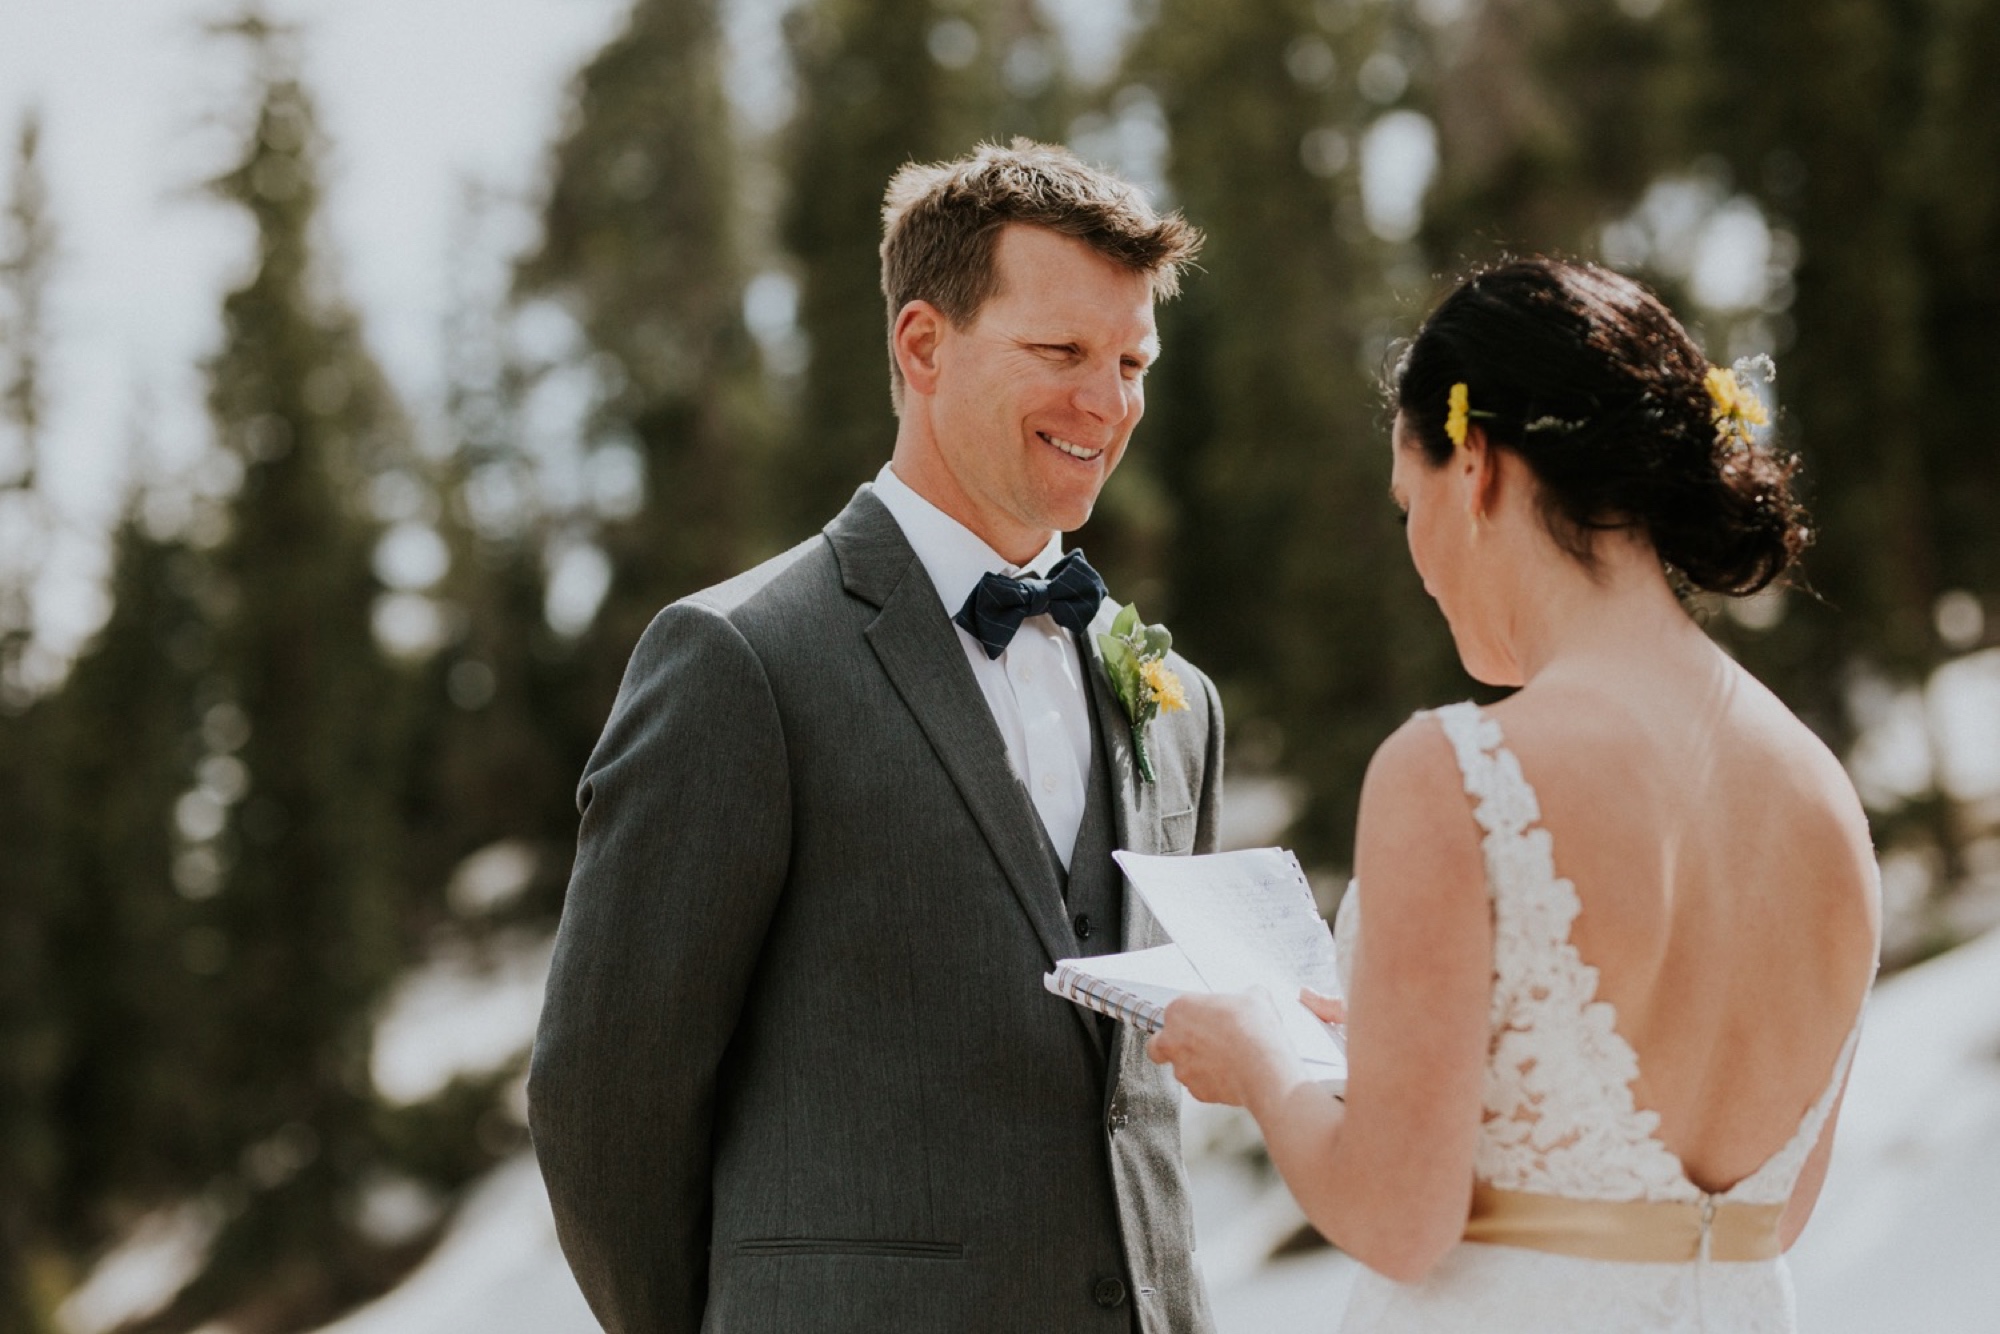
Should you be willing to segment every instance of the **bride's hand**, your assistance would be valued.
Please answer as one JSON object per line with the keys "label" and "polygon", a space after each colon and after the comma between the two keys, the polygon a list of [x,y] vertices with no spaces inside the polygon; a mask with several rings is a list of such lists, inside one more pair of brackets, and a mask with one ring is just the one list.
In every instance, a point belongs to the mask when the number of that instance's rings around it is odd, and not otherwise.
{"label": "bride's hand", "polygon": [[1248,1106],[1260,1092],[1281,1081],[1293,1057],[1276,1007],[1268,993],[1261,990],[1241,994],[1181,996],[1166,1007],[1164,1027],[1147,1042],[1147,1057],[1157,1064],[1171,1064],[1173,1074],[1199,1102]]}
{"label": "bride's hand", "polygon": [[1346,1019],[1346,1008],[1344,1000],[1319,993],[1309,988],[1301,988],[1299,998],[1302,1004],[1324,1023],[1337,1026],[1344,1026]]}

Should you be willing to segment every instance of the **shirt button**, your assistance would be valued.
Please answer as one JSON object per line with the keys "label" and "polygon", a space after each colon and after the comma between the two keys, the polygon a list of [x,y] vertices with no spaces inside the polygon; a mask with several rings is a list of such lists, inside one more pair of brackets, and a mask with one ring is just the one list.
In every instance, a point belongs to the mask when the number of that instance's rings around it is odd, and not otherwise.
{"label": "shirt button", "polygon": [[1054,774],[1049,774],[1044,776],[1041,780],[1041,787],[1044,792],[1052,794],[1057,790],[1057,780]]}
{"label": "shirt button", "polygon": [[1024,664],[1019,669],[1017,674],[1020,681],[1024,683],[1032,683],[1034,676],[1034,669],[1029,665]]}
{"label": "shirt button", "polygon": [[1099,1279],[1094,1286],[1093,1295],[1095,1302],[1101,1307],[1109,1309],[1120,1305],[1125,1301],[1126,1291],[1122,1281],[1117,1278],[1108,1276]]}
{"label": "shirt button", "polygon": [[1075,933],[1079,939],[1088,939],[1092,931],[1092,924],[1088,915],[1084,913],[1078,913],[1074,919]]}

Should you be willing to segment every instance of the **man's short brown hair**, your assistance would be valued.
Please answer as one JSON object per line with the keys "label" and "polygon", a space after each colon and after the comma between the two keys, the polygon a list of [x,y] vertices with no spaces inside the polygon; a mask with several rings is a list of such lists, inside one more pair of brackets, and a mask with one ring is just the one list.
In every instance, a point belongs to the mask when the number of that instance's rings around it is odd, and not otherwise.
{"label": "man's short brown hair", "polygon": [[[968,325],[999,286],[995,254],[1000,233],[1009,223],[1036,226],[1082,241],[1105,258],[1150,278],[1156,299],[1176,295],[1182,269],[1191,264],[1204,238],[1177,212],[1160,217],[1136,188],[1083,162],[1065,148],[1017,138],[1008,147],[982,143],[970,155],[944,164],[907,164],[894,175],[884,196],[881,274],[891,338],[899,311],[912,300],[929,301],[957,327]],[[891,348],[892,395],[900,412],[904,380]]]}

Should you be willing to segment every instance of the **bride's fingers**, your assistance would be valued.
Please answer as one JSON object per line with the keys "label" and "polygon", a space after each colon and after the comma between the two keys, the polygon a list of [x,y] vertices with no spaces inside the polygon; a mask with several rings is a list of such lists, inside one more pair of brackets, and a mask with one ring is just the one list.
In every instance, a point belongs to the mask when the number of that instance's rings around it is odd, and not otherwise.
{"label": "bride's fingers", "polygon": [[1336,1024],[1344,1024],[1346,1020],[1346,1006],[1344,1000],[1320,994],[1308,988],[1301,988],[1299,1000],[1313,1013],[1324,1022]]}

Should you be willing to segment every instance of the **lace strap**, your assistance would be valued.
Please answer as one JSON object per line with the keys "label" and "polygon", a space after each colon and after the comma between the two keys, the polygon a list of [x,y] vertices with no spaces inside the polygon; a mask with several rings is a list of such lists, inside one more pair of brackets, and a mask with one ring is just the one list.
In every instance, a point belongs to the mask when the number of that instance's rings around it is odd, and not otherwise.
{"label": "lace strap", "polygon": [[1514,755],[1505,746],[1499,723],[1483,714],[1476,703],[1465,701],[1432,711],[1453,746],[1466,793],[1476,802],[1474,816],[1491,841],[1521,835],[1540,818],[1539,804]]}
{"label": "lace strap", "polygon": [[[1537,1020],[1525,1026],[1560,1027],[1570,1022],[1570,1010],[1581,1012],[1594,998],[1597,971],[1582,962],[1569,940],[1569,928],[1581,908],[1572,884],[1556,873],[1550,831],[1536,826],[1541,818],[1539,800],[1513,752],[1505,744],[1500,724],[1469,700],[1433,711],[1453,747],[1476,822],[1484,832],[1481,845],[1487,872],[1487,889],[1495,908],[1496,1016],[1510,1009],[1524,990],[1540,989],[1541,999],[1528,1005]],[[1557,975],[1566,980],[1558,998],[1546,985]]]}

